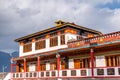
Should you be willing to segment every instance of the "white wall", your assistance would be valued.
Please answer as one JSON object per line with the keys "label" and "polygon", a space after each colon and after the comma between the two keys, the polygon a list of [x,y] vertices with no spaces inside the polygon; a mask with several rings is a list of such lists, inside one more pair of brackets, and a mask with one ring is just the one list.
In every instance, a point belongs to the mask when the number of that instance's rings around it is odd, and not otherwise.
{"label": "white wall", "polygon": [[30,63],[29,66],[29,71],[35,71],[36,67],[36,64]]}
{"label": "white wall", "polygon": [[31,51],[32,52],[20,53],[20,56],[24,56],[33,54],[40,53],[51,51],[56,50],[62,48],[67,48],[67,45],[60,45],[62,46],[57,46],[53,47],[49,48],[51,47],[48,48],[37,50],[36,49],[34,53]]}
{"label": "white wall", "polygon": [[19,56],[22,56],[23,52],[23,45],[20,45],[19,48]]}
{"label": "white wall", "polygon": [[74,59],[69,59],[69,69],[74,69]]}
{"label": "white wall", "polygon": [[11,73],[8,73],[3,80],[10,80],[11,76]]}
{"label": "white wall", "polygon": [[65,35],[66,41],[65,41],[67,45],[68,40],[73,39],[77,40],[77,37],[76,36],[78,35],[74,34],[68,33]]}
{"label": "white wall", "polygon": [[46,63],[46,70],[50,70],[50,63]]}
{"label": "white wall", "polygon": [[51,47],[49,46],[50,44],[50,39],[48,37],[46,40],[46,48],[45,49],[35,50],[35,42],[32,42],[32,51],[30,52],[23,53],[23,45],[20,45],[19,50],[20,53],[19,56],[25,56],[33,54],[46,52],[55,50],[65,48],[67,48],[67,44],[68,40],[73,39],[77,40],[76,39],[76,34],[66,33],[65,36],[65,45],[60,45],[60,34],[58,37],[58,46]]}
{"label": "white wall", "polygon": [[95,56],[96,58],[96,67],[105,67],[106,66],[105,63],[105,57],[103,56]]}
{"label": "white wall", "polygon": [[32,42],[32,51],[34,54],[35,50],[35,42]]}

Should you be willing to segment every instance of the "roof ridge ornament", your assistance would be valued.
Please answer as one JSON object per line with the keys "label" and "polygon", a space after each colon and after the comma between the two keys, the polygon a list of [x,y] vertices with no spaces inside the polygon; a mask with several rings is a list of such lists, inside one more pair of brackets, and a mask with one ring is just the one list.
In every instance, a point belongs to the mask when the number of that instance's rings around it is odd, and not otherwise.
{"label": "roof ridge ornament", "polygon": [[61,20],[56,21],[55,23],[57,27],[63,25],[65,22]]}

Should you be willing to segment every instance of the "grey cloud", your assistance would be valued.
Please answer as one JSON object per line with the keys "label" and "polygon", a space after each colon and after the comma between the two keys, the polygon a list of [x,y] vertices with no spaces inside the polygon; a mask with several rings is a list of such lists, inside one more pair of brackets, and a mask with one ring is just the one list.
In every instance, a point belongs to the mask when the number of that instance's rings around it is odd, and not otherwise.
{"label": "grey cloud", "polygon": [[100,4],[105,4],[113,1],[111,0],[92,0],[94,1],[88,0],[47,0],[10,0],[12,1],[6,0],[1,0],[0,3],[0,44],[2,44],[2,46],[0,46],[0,50],[11,49],[18,50],[18,44],[14,42],[14,39],[39,31],[54,26],[54,22],[59,19],[61,19],[68,22],[74,22],[77,24],[90,28],[102,31],[104,33],[116,31],[120,29],[119,25],[120,21],[118,18],[119,17],[120,17],[119,13],[120,11],[119,9],[113,10],[111,10],[107,8],[101,8],[95,7]]}

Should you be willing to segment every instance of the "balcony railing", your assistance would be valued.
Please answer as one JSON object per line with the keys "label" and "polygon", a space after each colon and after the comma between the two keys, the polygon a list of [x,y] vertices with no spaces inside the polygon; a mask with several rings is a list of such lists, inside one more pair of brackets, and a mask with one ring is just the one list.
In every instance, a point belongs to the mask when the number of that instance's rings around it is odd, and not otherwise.
{"label": "balcony railing", "polygon": [[95,68],[94,71],[95,72],[94,75],[96,77],[120,77],[120,67],[102,67],[104,68],[97,67],[99,68]]}
{"label": "balcony railing", "polygon": [[91,77],[91,69],[69,69],[67,70],[60,70],[59,73],[60,74],[59,77]]}
{"label": "balcony railing", "polygon": [[[71,69],[59,70],[59,76],[58,75],[58,71],[56,70],[54,70],[50,71],[52,70],[48,71],[42,71],[36,72],[38,71],[34,72],[21,72],[17,73],[19,72],[13,73],[11,73],[11,78],[14,79],[19,79],[17,78],[25,79],[30,78],[28,79],[32,78],[30,79],[34,78],[38,79],[39,78],[55,78],[59,77],[63,78],[71,78],[69,77],[76,78],[84,78],[82,77],[88,78],[92,77],[91,69],[90,68],[87,68],[83,69]],[[98,68],[94,68],[94,75],[95,79],[97,77],[105,78],[103,77],[120,77],[120,67],[96,67]]]}
{"label": "balcony railing", "polygon": [[70,48],[77,47],[88,46],[93,43],[96,44],[94,43],[98,44],[102,44],[116,41],[120,41],[120,31],[118,32],[116,32],[102,35],[94,37],[81,39],[70,41],[68,43],[68,47]]}
{"label": "balcony railing", "polygon": [[[36,79],[41,78],[59,78],[57,77],[64,78],[84,78],[82,77],[87,78],[91,78],[92,77],[91,68],[86,68],[84,69],[71,69],[59,70],[59,77],[58,75],[58,71],[56,70],[45,71],[33,72],[21,72],[17,73],[19,72],[13,73],[11,73],[11,78],[14,79],[19,79],[17,78],[25,79],[30,78],[28,79],[32,78],[30,79],[34,78],[32,79],[38,78]],[[96,67],[98,68],[94,68],[94,76],[95,78],[100,77],[102,78],[107,77],[105,78],[109,77],[107,78],[117,77],[115,78],[120,77],[120,67]]]}
{"label": "balcony railing", "polygon": [[20,72],[12,73],[11,78],[14,78],[12,79],[17,78],[47,78],[52,77],[53,78],[57,77],[58,73],[57,72],[59,71],[55,70],[53,71],[47,71],[33,72]]}

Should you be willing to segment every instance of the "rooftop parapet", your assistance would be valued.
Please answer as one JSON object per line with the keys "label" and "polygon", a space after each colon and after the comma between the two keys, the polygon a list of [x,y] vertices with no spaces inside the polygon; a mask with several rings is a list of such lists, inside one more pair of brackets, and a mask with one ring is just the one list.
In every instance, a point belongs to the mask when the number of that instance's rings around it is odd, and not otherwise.
{"label": "rooftop parapet", "polygon": [[68,48],[81,47],[93,45],[101,44],[105,44],[115,42],[120,42],[120,31],[111,33],[107,34],[104,34],[99,36],[87,38],[78,39],[76,40],[72,40],[68,41]]}

